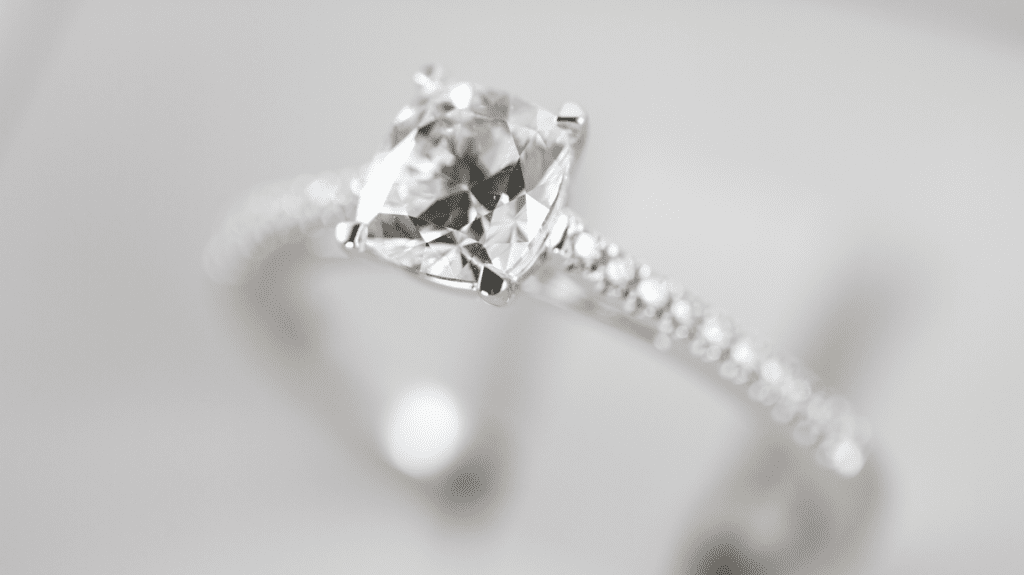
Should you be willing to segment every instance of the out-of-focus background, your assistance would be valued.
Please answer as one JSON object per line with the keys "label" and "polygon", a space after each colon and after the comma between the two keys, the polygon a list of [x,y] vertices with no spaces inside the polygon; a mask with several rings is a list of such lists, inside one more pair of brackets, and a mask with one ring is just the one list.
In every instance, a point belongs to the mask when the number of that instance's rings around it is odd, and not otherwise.
{"label": "out-of-focus background", "polygon": [[[364,163],[383,142],[390,119],[412,94],[411,74],[429,61],[444,65],[450,77],[505,88],[550,109],[574,99],[592,115],[591,139],[574,184],[572,204],[592,225],[731,314],[744,325],[832,375],[874,424],[880,510],[857,570],[866,574],[1015,572],[1024,570],[1021,353],[1024,348],[1022,231],[1024,179],[1024,7],[1020,2],[482,3],[228,3],[0,2],[0,573],[677,573],[705,497],[736,468],[755,428],[716,386],[670,364],[643,345],[588,321],[524,300],[504,310],[460,298],[365,262],[318,266],[294,250],[275,260],[277,283],[240,302],[208,281],[199,262],[203,246],[238,194],[261,182]],[[424,385],[441,386],[461,410],[470,468],[454,499],[394,468],[380,439],[395,394]]]}

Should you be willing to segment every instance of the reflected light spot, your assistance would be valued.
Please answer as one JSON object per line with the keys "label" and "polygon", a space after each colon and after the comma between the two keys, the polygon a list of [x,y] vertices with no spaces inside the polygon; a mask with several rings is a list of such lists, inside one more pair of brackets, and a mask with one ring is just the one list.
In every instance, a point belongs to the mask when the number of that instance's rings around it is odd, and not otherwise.
{"label": "reflected light spot", "polygon": [[450,91],[449,96],[452,103],[457,109],[467,109],[470,103],[472,95],[472,87],[468,84],[464,83],[453,87]]}
{"label": "reflected light spot", "polygon": [[414,116],[415,112],[413,108],[409,106],[405,106],[400,110],[395,119],[395,122],[398,123],[408,120]]}
{"label": "reflected light spot", "polygon": [[458,407],[452,396],[442,389],[434,387],[425,387],[412,390],[399,397],[392,407],[386,426],[386,449],[391,462],[396,468],[410,476],[418,478],[430,477],[446,468],[458,455],[462,437],[462,424]]}

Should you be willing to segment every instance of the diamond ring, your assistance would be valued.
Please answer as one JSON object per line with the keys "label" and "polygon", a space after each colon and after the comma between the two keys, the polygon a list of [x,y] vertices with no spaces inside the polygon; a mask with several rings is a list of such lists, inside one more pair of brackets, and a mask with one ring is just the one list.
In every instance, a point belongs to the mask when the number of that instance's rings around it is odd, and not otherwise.
{"label": "diamond ring", "polygon": [[763,407],[763,415],[788,428],[795,443],[809,449],[819,464],[845,478],[857,475],[865,464],[869,429],[842,396],[827,392],[817,377],[797,360],[749,336],[731,320],[587,227],[567,206],[573,167],[586,139],[588,120],[579,105],[566,104],[555,114],[501,91],[466,83],[446,83],[434,68],[415,75],[420,94],[397,114],[387,148],[357,173],[330,173],[300,179],[258,195],[224,223],[207,248],[204,261],[211,276],[225,282],[242,281],[264,257],[287,242],[302,240],[323,255],[362,254],[407,270],[424,280],[477,295],[490,304],[506,305],[520,292],[581,312],[648,339],[656,350],[679,353],[711,365],[724,383]]}

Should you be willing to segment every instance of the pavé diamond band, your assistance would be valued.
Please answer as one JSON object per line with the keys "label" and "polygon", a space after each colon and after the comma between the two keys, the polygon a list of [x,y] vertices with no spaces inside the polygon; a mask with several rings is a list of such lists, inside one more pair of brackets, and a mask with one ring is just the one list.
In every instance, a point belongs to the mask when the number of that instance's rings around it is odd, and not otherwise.
{"label": "pav\u00e9 diamond band", "polygon": [[765,407],[765,414],[790,429],[795,443],[812,449],[819,463],[845,477],[857,476],[865,463],[868,428],[842,397],[821,390],[817,378],[799,362],[744,334],[728,317],[708,307],[586,227],[566,206],[571,170],[586,137],[587,120],[580,107],[568,103],[555,115],[503,92],[465,83],[446,84],[430,70],[416,75],[421,95],[396,116],[389,147],[358,173],[328,173],[266,188],[226,221],[207,248],[204,261],[211,276],[224,282],[240,282],[267,255],[285,243],[306,239],[313,250],[326,255],[364,253],[406,269],[431,282],[476,293],[491,304],[505,305],[520,291],[596,317],[648,338],[660,351],[681,352],[711,364],[729,385]]}

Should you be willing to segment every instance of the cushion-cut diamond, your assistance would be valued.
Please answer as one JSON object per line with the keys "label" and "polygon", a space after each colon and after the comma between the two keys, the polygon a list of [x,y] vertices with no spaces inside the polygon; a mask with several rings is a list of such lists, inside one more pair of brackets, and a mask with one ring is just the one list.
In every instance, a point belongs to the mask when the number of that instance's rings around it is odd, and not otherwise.
{"label": "cushion-cut diamond", "polygon": [[366,227],[365,247],[383,258],[434,279],[472,286],[485,266],[504,277],[518,281],[537,259],[554,219],[550,214],[562,204],[579,131],[553,114],[507,94],[464,83],[441,88],[401,111],[396,119],[390,149],[375,159],[360,189],[356,220]]}

